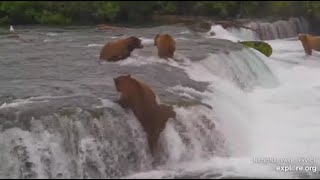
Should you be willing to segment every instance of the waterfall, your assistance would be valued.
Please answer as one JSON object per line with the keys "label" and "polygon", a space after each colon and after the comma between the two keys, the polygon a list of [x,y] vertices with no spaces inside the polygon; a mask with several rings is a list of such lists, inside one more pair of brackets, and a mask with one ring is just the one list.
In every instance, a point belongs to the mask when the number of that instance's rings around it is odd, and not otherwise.
{"label": "waterfall", "polygon": [[280,20],[273,22],[266,22],[259,20],[255,21],[251,21],[243,24],[243,25],[252,29],[254,29],[253,30],[241,28],[227,28],[227,30],[239,38],[245,40],[267,40],[280,39],[296,37],[299,33],[308,33],[309,31],[309,25],[306,19],[304,18],[291,18],[287,20]]}
{"label": "waterfall", "polygon": [[63,101],[90,101],[89,97],[74,97],[76,99],[66,98],[42,98],[46,102],[30,101],[27,106],[20,102],[13,107],[9,105],[3,106],[0,110],[2,124],[0,136],[0,159],[3,164],[0,169],[0,177],[17,178],[108,178],[112,178],[124,176],[129,172],[134,172],[141,169],[145,169],[148,165],[147,149],[143,148],[145,143],[139,123],[133,120],[135,117],[130,113],[126,115],[121,108],[116,106],[112,108],[104,107],[97,107],[88,109],[77,107],[61,107],[54,103],[62,104]]}
{"label": "waterfall", "polygon": [[[0,108],[1,131],[0,136],[0,158],[3,163],[0,169],[0,177],[17,178],[118,178],[142,171],[147,171],[153,168],[152,161],[146,140],[146,136],[140,124],[131,111],[127,111],[108,99],[99,99],[89,96],[77,96],[73,97],[32,97],[27,99],[17,100],[3,104]],[[196,77],[196,74],[208,72],[204,76],[210,79],[216,77],[221,78],[222,82],[230,82],[231,86],[227,84],[226,89],[213,82],[206,91],[202,92],[189,87],[178,85],[167,89],[176,96],[186,97],[193,100],[192,104],[173,105],[178,117],[174,120],[169,120],[166,127],[161,136],[159,142],[162,146],[162,154],[159,161],[162,167],[169,167],[182,162],[187,162],[209,158],[214,156],[219,157],[227,157],[234,153],[235,147],[242,146],[229,138],[234,136],[226,123],[224,114],[230,101],[236,100],[237,96],[232,95],[233,89],[241,94],[240,89],[249,90],[256,86],[269,86],[275,81],[272,73],[264,63],[255,53],[247,49],[227,53],[213,54],[197,63],[179,67],[185,70],[192,79],[203,81],[205,77]],[[233,109],[235,114],[243,113],[242,105],[235,102]],[[237,116],[230,115],[227,122],[232,123]],[[202,69],[197,69],[199,65]],[[238,128],[243,125],[239,124]]]}
{"label": "waterfall", "polygon": [[[201,178],[246,177],[292,177],[289,173],[280,173],[274,170],[275,164],[270,165],[253,163],[251,159],[271,155],[280,156],[288,155],[315,154],[319,146],[317,137],[319,130],[317,121],[319,100],[319,91],[318,70],[316,66],[311,68],[305,67],[295,68],[293,63],[281,73],[282,67],[275,68],[273,58],[298,59],[304,56],[300,42],[291,40],[277,40],[269,43],[276,49],[274,56],[267,57],[255,50],[234,42],[247,39],[260,39],[250,30],[224,29],[220,26],[213,26],[216,36],[204,37],[200,34],[194,35],[190,32],[177,34],[177,61],[159,59],[152,50],[153,35],[159,30],[152,31],[143,41],[150,46],[143,52],[135,51],[131,57],[118,63],[96,64],[88,58],[73,56],[87,54],[96,55],[102,42],[91,40],[85,40],[81,50],[85,53],[74,53],[71,48],[67,55],[61,54],[54,61],[44,61],[37,56],[35,63],[33,55],[29,57],[31,69],[21,60],[22,64],[13,63],[3,67],[2,81],[2,92],[13,95],[0,98],[0,178],[124,178],[128,177],[173,178],[195,177]],[[153,158],[149,151],[146,134],[131,110],[121,108],[115,101],[117,93],[111,78],[125,74],[131,74],[139,79],[144,79],[163,103],[172,105],[177,115],[176,119],[169,119],[159,139],[159,155]],[[265,38],[285,38],[307,29],[307,23],[302,19],[293,18],[288,21],[280,21],[276,23],[256,22],[248,25],[264,24],[267,28],[263,31]],[[39,50],[33,54],[47,56],[51,51]],[[74,91],[59,92],[66,86]],[[69,47],[77,47],[78,41],[72,42]],[[33,74],[39,70],[39,66],[44,67],[39,74]],[[103,40],[105,33],[96,37]],[[55,49],[55,42],[48,47]],[[56,66],[63,69],[57,73]],[[51,78],[41,79],[45,74]],[[37,91],[28,95],[30,89]],[[144,31],[137,29],[133,34]],[[20,76],[18,69],[24,69]],[[15,50],[16,44],[9,48]],[[69,38],[75,37],[70,33]],[[83,49],[91,50],[86,53]],[[54,86],[49,89],[49,84]]]}
{"label": "waterfall", "polygon": [[266,87],[274,87],[277,83],[276,79],[269,68],[257,53],[250,49],[244,49],[237,51],[233,51],[227,54],[223,53],[216,54],[212,54],[207,58],[201,61],[201,64],[212,73],[215,75],[230,81],[240,88],[244,90],[248,90],[253,88],[257,86]]}
{"label": "waterfall", "polygon": [[297,36],[297,34],[302,33],[308,33],[308,29],[309,30],[307,21],[303,18],[291,18],[288,20],[279,20],[271,23],[269,22],[252,22],[248,24],[247,25],[252,28],[257,30],[257,35],[261,40],[265,40],[280,39],[289,38]]}

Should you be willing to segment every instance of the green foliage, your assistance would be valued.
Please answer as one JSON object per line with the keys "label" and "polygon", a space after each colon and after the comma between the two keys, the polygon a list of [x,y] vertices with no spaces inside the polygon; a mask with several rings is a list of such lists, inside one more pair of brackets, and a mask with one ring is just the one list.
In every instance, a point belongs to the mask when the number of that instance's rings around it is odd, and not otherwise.
{"label": "green foliage", "polygon": [[290,14],[293,14],[294,10],[292,5],[292,1],[271,1],[271,8],[272,6],[271,11],[274,15],[275,14],[282,16],[286,16],[285,17],[292,15]]}
{"label": "green foliage", "polygon": [[306,1],[305,6],[305,7],[307,10],[308,15],[312,15],[320,17],[320,2],[318,1]]}
{"label": "green foliage", "polygon": [[40,16],[36,16],[36,20],[41,24],[47,24],[62,25],[66,25],[71,24],[71,18],[66,17],[59,13],[54,13],[46,11],[43,11]]}
{"label": "green foliage", "polygon": [[3,16],[5,17],[0,18],[0,24],[9,24],[9,17],[7,16]]}
{"label": "green foliage", "polygon": [[2,14],[6,17],[5,20],[5,21],[10,22],[17,22],[15,23],[27,22],[27,23],[32,21],[32,16],[30,15],[30,11],[32,11],[31,4],[33,3],[29,1],[2,1],[0,5],[0,9],[1,13]]}
{"label": "green foliage", "polygon": [[253,48],[259,51],[268,57],[271,56],[272,52],[272,48],[268,43],[260,41],[241,41],[243,42],[239,42],[239,43],[251,48]]}
{"label": "green foliage", "polygon": [[238,11],[238,10],[234,8],[234,6],[236,3],[236,1],[199,1],[195,3],[195,4],[192,11],[196,14],[201,15],[206,15],[220,17],[226,18],[224,17],[232,16],[232,14]]}
{"label": "green foliage", "polygon": [[[269,10],[268,6],[269,2],[261,1],[239,1],[238,3],[240,16],[249,17],[261,17],[265,16],[268,10]],[[265,8],[260,8],[263,7]]]}
{"label": "green foliage", "polygon": [[261,17],[274,16],[283,17],[307,15],[320,17],[320,1],[0,1],[0,24],[64,24],[77,23],[81,24],[110,22],[145,22],[151,19],[152,15],[157,14],[186,15],[195,15],[210,16],[218,18],[236,18]]}
{"label": "green foliage", "polygon": [[105,2],[101,1],[103,2],[99,2],[98,12],[98,16],[102,17],[104,19],[111,20],[109,21],[114,21],[116,17],[120,10],[120,7],[118,3],[116,2]]}
{"label": "green foliage", "polygon": [[118,20],[122,21],[133,22],[143,22],[150,19],[153,12],[152,5],[153,7],[154,2],[150,1],[119,1],[120,10],[119,13]]}
{"label": "green foliage", "polygon": [[173,14],[177,11],[177,7],[175,3],[176,2],[168,1],[157,1],[156,3],[155,1],[154,7],[160,15],[161,14]]}

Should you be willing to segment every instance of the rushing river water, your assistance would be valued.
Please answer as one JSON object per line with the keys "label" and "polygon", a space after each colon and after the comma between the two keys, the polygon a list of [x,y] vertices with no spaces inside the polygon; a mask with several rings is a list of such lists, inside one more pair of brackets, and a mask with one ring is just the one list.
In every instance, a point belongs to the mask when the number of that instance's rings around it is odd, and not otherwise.
{"label": "rushing river water", "polygon": [[[63,28],[28,26],[16,26],[15,29],[26,42],[7,36],[7,29],[0,29],[0,178],[181,178],[280,177],[319,177],[319,163],[320,101],[320,53],[315,52],[313,56],[305,57],[303,48],[296,36],[297,31],[307,30],[304,21],[294,21],[298,28],[284,36],[288,29],[281,30],[282,24],[272,37],[287,38],[268,40],[273,48],[273,55],[268,58],[257,51],[240,45],[236,41],[259,39],[257,35],[250,33],[246,30],[224,29],[220,26],[213,26],[211,30],[215,32],[215,36],[205,33],[194,32],[183,26],[160,26],[149,28],[132,28],[109,32],[101,31],[94,27],[67,27]],[[118,97],[112,78],[126,74],[130,74],[151,86],[161,102],[172,105],[177,115],[176,119],[169,120],[159,140],[162,147],[160,161],[156,166],[152,165],[152,158],[149,152],[144,131],[131,111],[126,111],[114,102]],[[128,59],[114,63],[101,63],[98,59],[100,50],[106,42],[132,35],[141,38],[145,47],[134,51]],[[177,40],[176,56],[179,61],[165,61],[158,58],[156,49],[153,45],[153,39],[157,33],[169,33]],[[278,24],[269,26],[277,30]],[[279,162],[281,159],[296,162]],[[296,170],[297,166],[302,166],[302,170]]]}

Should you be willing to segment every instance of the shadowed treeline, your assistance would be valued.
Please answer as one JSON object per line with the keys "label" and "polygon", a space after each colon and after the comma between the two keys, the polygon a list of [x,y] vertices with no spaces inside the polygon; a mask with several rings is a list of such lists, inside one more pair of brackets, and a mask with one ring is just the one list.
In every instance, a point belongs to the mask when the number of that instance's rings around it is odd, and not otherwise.
{"label": "shadowed treeline", "polygon": [[307,16],[309,17],[318,16],[320,8],[320,2],[312,1],[211,1],[133,1],[0,1],[0,24],[52,24],[59,25],[82,24],[113,23],[134,23],[145,22],[152,19],[153,15],[176,15],[207,16],[226,19],[231,18],[258,18],[273,17],[277,18],[281,17],[298,16]]}

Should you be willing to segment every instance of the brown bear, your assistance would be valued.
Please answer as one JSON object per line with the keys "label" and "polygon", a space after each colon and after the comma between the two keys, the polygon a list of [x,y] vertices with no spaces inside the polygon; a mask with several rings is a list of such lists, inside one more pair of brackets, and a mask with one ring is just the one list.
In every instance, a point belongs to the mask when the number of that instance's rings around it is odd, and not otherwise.
{"label": "brown bear", "polygon": [[161,58],[167,59],[168,58],[173,58],[175,50],[176,50],[176,43],[175,41],[170,35],[166,34],[163,35],[157,34],[155,38],[154,39],[154,46],[157,46],[158,52],[158,56]]}
{"label": "brown bear", "polygon": [[156,100],[156,96],[149,86],[131,77],[131,75],[124,75],[113,79],[116,87],[117,91],[121,93],[120,100],[119,98],[118,103],[124,108],[130,108],[141,124],[147,136],[150,152],[154,155],[155,150],[157,146],[159,136],[165,127],[166,123],[169,118],[175,118],[176,114],[171,106],[163,105],[159,105]]}
{"label": "brown bear", "polygon": [[314,36],[306,34],[300,34],[299,33],[298,38],[301,42],[304,48],[306,56],[307,55],[312,55],[312,50],[320,51],[320,36]]}
{"label": "brown bear", "polygon": [[131,37],[124,39],[122,39],[115,41],[107,43],[101,50],[100,53],[100,60],[101,60],[114,61],[112,62],[123,60],[130,56],[132,51],[137,48],[141,49],[143,46],[140,39],[136,37],[132,36]]}

